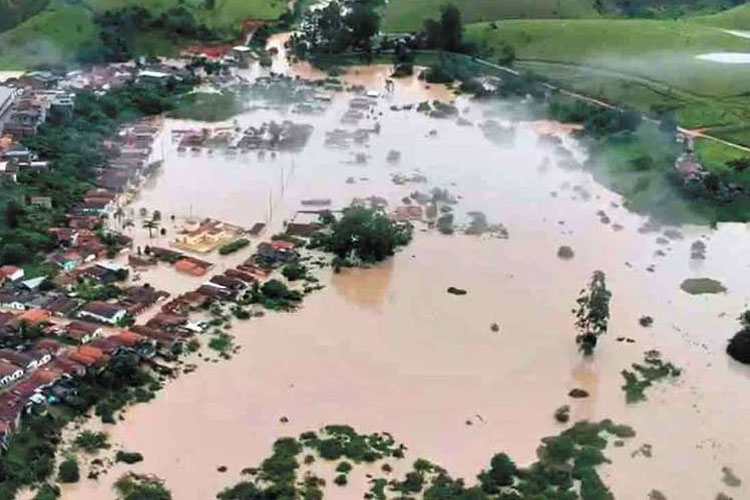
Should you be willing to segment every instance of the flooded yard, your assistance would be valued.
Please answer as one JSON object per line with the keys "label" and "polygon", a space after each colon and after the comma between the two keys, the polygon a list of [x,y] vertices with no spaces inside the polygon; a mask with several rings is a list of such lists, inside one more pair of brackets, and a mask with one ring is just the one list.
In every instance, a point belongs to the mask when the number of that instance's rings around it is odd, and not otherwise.
{"label": "flooded yard", "polygon": [[[495,452],[505,451],[520,463],[533,460],[540,438],[560,431],[551,414],[564,403],[571,406],[571,421],[609,419],[632,426],[638,435],[624,447],[606,450],[613,463],[602,469],[603,478],[618,498],[644,498],[655,488],[672,498],[714,498],[720,490],[735,498],[750,497],[750,435],[740,429],[741,417],[750,413],[750,403],[742,397],[750,371],[730,360],[723,351],[747,302],[749,237],[746,225],[726,224],[714,229],[685,226],[678,231],[639,231],[648,220],[623,208],[621,199],[594,182],[590,174],[576,167],[586,156],[565,128],[544,122],[521,122],[499,104],[480,104],[457,98],[458,116],[440,119],[415,111],[419,101],[449,98],[448,90],[412,79],[397,81],[392,95],[385,92],[386,67],[368,67],[347,73],[345,80],[381,94],[355,126],[340,123],[354,94],[336,93],[324,114],[297,114],[278,106],[245,112],[226,124],[205,124],[167,119],[163,125],[164,167],[143,189],[130,208],[160,210],[164,218],[209,217],[248,227],[259,221],[268,223],[266,238],[281,229],[307,199],[330,199],[333,210],[345,207],[353,198],[384,197],[392,210],[413,192],[446,189],[454,198],[458,226],[469,223],[468,212],[482,211],[490,224],[504,224],[509,238],[441,234],[418,225],[413,242],[389,261],[373,268],[317,273],[327,288],[308,297],[299,312],[272,314],[233,326],[241,351],[228,362],[198,362],[199,369],[170,383],[153,402],[128,409],[125,421],[107,428],[114,442],[145,456],[136,466],[117,465],[98,480],[65,487],[63,498],[92,499],[111,498],[111,484],[127,469],[152,473],[164,479],[176,499],[209,499],[267,456],[274,439],[334,423],[350,424],[362,432],[387,431],[410,448],[406,458],[426,457],[471,482]],[[286,119],[314,126],[312,134],[302,152],[270,154],[177,151],[172,130],[224,125],[243,128]],[[597,268],[605,272],[613,294],[611,326],[592,359],[583,360],[575,345],[572,309],[579,290]],[[621,372],[653,348],[684,370],[676,383],[660,383],[648,391],[648,401],[626,405]],[[176,293],[202,282],[159,266],[141,278]],[[334,148],[325,146],[327,131],[376,127],[365,144]],[[719,279],[727,293],[692,296],[679,289],[687,278]],[[327,486],[327,498],[361,498],[366,469],[355,469],[347,487]],[[167,235],[151,238],[139,226],[131,232],[138,245],[168,245],[174,228],[166,222]],[[490,140],[479,127],[490,120],[504,132],[502,141]],[[247,249],[232,257],[205,256],[221,268],[250,255]],[[731,489],[721,482],[725,465],[744,481]],[[705,242],[705,259],[691,259],[691,243]],[[567,393],[575,387],[589,392],[589,398],[571,400]],[[563,244],[575,251],[572,259],[557,258]],[[451,285],[468,291],[463,297],[445,293]],[[649,329],[638,324],[644,314],[654,318]],[[388,160],[391,149],[401,153],[398,162]],[[393,182],[396,174],[415,181]],[[638,451],[650,444],[649,457]]]}

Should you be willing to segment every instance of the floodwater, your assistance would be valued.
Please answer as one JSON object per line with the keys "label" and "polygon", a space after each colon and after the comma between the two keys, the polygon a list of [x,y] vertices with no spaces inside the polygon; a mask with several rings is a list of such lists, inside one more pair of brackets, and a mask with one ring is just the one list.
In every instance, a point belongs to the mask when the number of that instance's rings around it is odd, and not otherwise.
{"label": "floodwater", "polygon": [[750,64],[750,53],[730,52],[717,52],[715,53],[710,53],[698,55],[695,58],[709,61],[728,64]]}
{"label": "floodwater", "polygon": [[[561,431],[551,415],[558,406],[571,404],[573,420],[609,418],[634,427],[638,435],[623,447],[605,451],[614,462],[601,470],[617,498],[644,499],[652,488],[678,499],[713,499],[720,490],[737,499],[750,497],[750,435],[742,425],[750,410],[746,393],[750,371],[727,357],[723,348],[737,326],[734,318],[747,306],[747,286],[750,281],[750,236],[746,225],[724,224],[717,229],[682,227],[683,239],[656,242],[661,233],[639,233],[646,219],[622,208],[622,199],[594,182],[590,174],[561,162],[551,146],[539,142],[540,132],[556,133],[579,161],[585,155],[563,129],[548,123],[521,123],[501,105],[481,105],[458,98],[457,107],[472,126],[427,117],[415,111],[392,111],[390,107],[446,95],[448,90],[409,79],[397,82],[394,95],[379,99],[375,117],[382,127],[365,148],[346,150],[324,148],[325,131],[338,127],[349,97],[338,95],[323,116],[294,115],[276,110],[258,110],[237,116],[240,127],[286,118],[316,127],[303,152],[269,157],[178,154],[168,131],[200,124],[169,120],[164,123],[165,168],[144,189],[132,207],[162,210],[163,217],[208,216],[243,225],[269,220],[271,234],[299,209],[302,198],[331,198],[335,209],[358,197],[382,195],[394,206],[411,191],[442,187],[459,197],[455,210],[460,222],[468,211],[482,210],[491,223],[503,223],[511,234],[508,240],[416,231],[414,241],[391,260],[374,268],[318,273],[326,288],[307,297],[301,311],[235,323],[232,331],[242,349],[231,361],[199,362],[199,369],[170,383],[152,403],[131,407],[124,421],[107,429],[114,443],[143,454],[146,460],[133,466],[117,465],[97,482],[88,480],[65,488],[63,498],[87,500],[112,498],[111,483],[126,470],[152,473],[164,479],[177,500],[210,499],[224,487],[238,482],[242,468],[259,464],[276,438],[338,422],[349,424],[363,432],[388,431],[409,447],[408,458],[427,457],[470,482],[495,452],[505,451],[521,463],[533,460],[540,437]],[[613,294],[611,327],[591,360],[583,360],[575,348],[572,309],[578,292],[596,268],[604,271]],[[626,405],[620,372],[653,348],[684,370],[678,382],[659,383],[647,392],[648,401]],[[142,278],[170,290],[186,290],[201,282],[160,266]],[[679,291],[679,283],[692,276],[720,279],[728,293],[695,297]],[[488,141],[476,125],[489,116],[516,129],[514,141],[501,146]],[[355,469],[348,487],[329,486],[326,497],[337,499],[361,498],[365,472]],[[382,92],[387,69],[363,68],[346,78]],[[394,185],[390,176],[418,171],[429,179],[423,184]],[[690,244],[700,238],[707,244],[706,260],[690,261]],[[721,482],[723,466],[731,467],[744,483],[732,489]],[[576,256],[568,262],[555,257],[559,245],[571,245]],[[588,399],[571,400],[566,393],[577,386],[592,394]],[[402,152],[398,166],[385,162],[390,149]],[[655,318],[651,329],[637,325],[643,314]],[[350,162],[355,151],[368,155],[365,165]],[[137,244],[149,241],[144,229],[134,229]],[[650,459],[636,452],[644,443],[653,446]],[[469,292],[459,297],[445,293],[449,285]],[[600,209],[612,222],[601,223]],[[248,249],[231,259],[246,259]],[[375,118],[359,124],[372,127]]]}

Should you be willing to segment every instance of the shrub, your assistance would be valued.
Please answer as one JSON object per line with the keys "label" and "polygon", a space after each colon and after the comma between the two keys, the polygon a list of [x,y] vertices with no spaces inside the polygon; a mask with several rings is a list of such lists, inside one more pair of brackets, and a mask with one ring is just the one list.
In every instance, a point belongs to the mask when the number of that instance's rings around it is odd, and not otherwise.
{"label": "shrub", "polygon": [[726,350],[729,355],[730,356],[737,361],[744,364],[750,364],[750,329],[744,328],[733,336],[730,340]]}
{"label": "shrub", "polygon": [[281,272],[284,277],[290,281],[294,281],[302,279],[306,276],[307,270],[305,266],[298,263],[290,263],[283,267]]}
{"label": "shrub", "polygon": [[348,480],[346,474],[339,474],[334,478],[334,483],[339,486],[345,486],[348,482]]}
{"label": "shrub", "polygon": [[240,238],[219,248],[219,254],[224,255],[230,254],[248,246],[251,242],[246,238]]}
{"label": "shrub", "polygon": [[109,448],[108,437],[107,433],[101,432],[84,431],[75,438],[74,443],[77,447],[88,453],[93,453],[101,449]]}
{"label": "shrub", "polygon": [[132,464],[140,462],[144,459],[141,453],[135,452],[128,452],[120,450],[116,453],[115,460],[117,462],[123,462],[127,464]]}
{"label": "shrub", "polygon": [[67,458],[60,463],[58,475],[58,479],[63,483],[75,483],[79,481],[80,477],[78,462],[73,456]]}

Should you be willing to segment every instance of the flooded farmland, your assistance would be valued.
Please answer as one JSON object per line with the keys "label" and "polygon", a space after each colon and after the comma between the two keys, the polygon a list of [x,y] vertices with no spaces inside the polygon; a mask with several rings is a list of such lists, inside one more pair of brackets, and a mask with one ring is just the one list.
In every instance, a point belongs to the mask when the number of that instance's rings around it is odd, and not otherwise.
{"label": "flooded farmland", "polygon": [[[355,124],[341,123],[355,93],[336,92],[320,114],[292,113],[292,106],[261,106],[220,125],[165,119],[160,137],[165,165],[142,189],[131,205],[177,218],[210,217],[248,227],[259,221],[268,223],[267,236],[275,233],[303,207],[303,200],[330,199],[330,209],[343,208],[354,198],[383,197],[392,211],[413,193],[444,188],[456,201],[453,209],[458,228],[470,223],[469,212],[481,211],[490,224],[502,224],[508,237],[443,235],[417,224],[414,240],[390,261],[369,269],[317,272],[326,289],[308,296],[299,312],[267,315],[233,327],[240,353],[221,363],[197,361],[199,369],[168,384],[153,402],[128,409],[125,421],[106,428],[113,442],[143,454],[144,461],[134,466],[115,465],[106,476],[65,487],[63,498],[109,499],[113,482],[127,468],[163,477],[176,499],[209,499],[267,456],[275,438],[342,422],[364,432],[387,431],[410,448],[406,458],[426,457],[470,482],[496,452],[505,451],[520,463],[532,461],[540,438],[563,429],[551,416],[556,408],[568,403],[572,421],[609,419],[632,426],[638,435],[623,447],[606,449],[612,464],[602,467],[602,476],[617,498],[645,498],[655,488],[670,498],[714,498],[720,491],[736,499],[750,496],[750,435],[737,429],[750,404],[740,396],[747,387],[750,371],[729,359],[723,351],[747,302],[746,286],[750,281],[748,227],[740,224],[643,231],[647,219],[623,208],[621,198],[594,182],[590,174],[576,167],[586,156],[565,128],[544,122],[524,122],[502,105],[456,98],[456,114],[436,119],[416,110],[418,102],[450,98],[445,87],[427,87],[415,78],[396,82],[392,95],[384,91],[388,67],[351,69],[343,80],[380,93]],[[302,150],[269,155],[180,150],[174,131],[224,126],[243,129],[286,120],[314,127]],[[605,272],[613,294],[611,326],[592,359],[585,361],[577,350],[571,309],[581,288],[597,268]],[[684,370],[677,381],[655,384],[643,402],[626,405],[621,372],[653,348]],[[202,282],[161,267],[143,273],[143,280],[179,293]],[[325,496],[336,499],[360,498],[366,487],[365,469],[355,469],[348,487],[327,486]],[[715,278],[727,289],[724,293],[691,296],[679,287],[688,278]],[[364,143],[325,145],[333,130],[370,130]],[[167,235],[152,238],[139,227],[131,231],[137,245],[168,244],[173,228],[167,224]],[[722,467],[730,467],[743,482],[731,487],[722,482]],[[694,241],[705,243],[704,259],[690,258]],[[587,399],[570,399],[567,393],[577,387],[590,393]],[[559,247],[570,246],[573,258],[558,258]],[[451,285],[468,291],[463,297],[445,293]],[[208,255],[221,268],[233,259]],[[655,321],[647,329],[638,324],[645,314]]]}

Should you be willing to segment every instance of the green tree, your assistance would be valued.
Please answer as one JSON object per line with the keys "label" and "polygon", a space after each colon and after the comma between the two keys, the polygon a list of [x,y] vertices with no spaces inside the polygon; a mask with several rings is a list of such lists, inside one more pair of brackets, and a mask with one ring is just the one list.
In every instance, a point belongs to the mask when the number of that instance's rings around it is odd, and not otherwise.
{"label": "green tree", "polygon": [[393,221],[381,212],[363,207],[351,207],[344,210],[342,218],[331,225],[331,232],[318,236],[311,246],[320,246],[327,251],[334,253],[338,257],[350,263],[360,261],[370,263],[379,262],[394,254],[396,248],[408,244],[411,238],[411,225]]}
{"label": "green tree", "polygon": [[593,275],[586,289],[582,289],[577,300],[578,308],[574,311],[576,318],[575,325],[579,333],[576,337],[580,350],[586,355],[592,354],[599,336],[607,332],[610,313],[609,304],[612,294],[606,287],[605,275],[602,271],[596,270]]}
{"label": "green tree", "polygon": [[157,229],[159,225],[158,221],[152,220],[147,220],[142,223],[143,228],[148,230],[149,234],[149,238],[153,238],[153,231]]}
{"label": "green tree", "polygon": [[74,456],[70,456],[61,462],[59,467],[58,478],[62,483],[74,483],[78,482],[80,478],[78,462]]}

